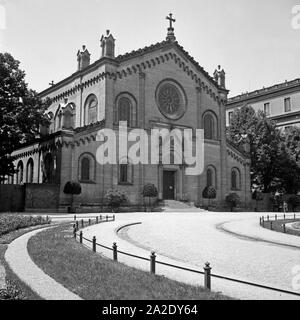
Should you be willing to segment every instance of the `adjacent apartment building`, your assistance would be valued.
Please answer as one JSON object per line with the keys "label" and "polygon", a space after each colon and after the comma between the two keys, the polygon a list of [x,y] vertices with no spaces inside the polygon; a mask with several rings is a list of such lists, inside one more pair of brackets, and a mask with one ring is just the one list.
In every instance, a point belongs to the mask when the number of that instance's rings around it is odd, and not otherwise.
{"label": "adjacent apartment building", "polygon": [[294,79],[296,80],[289,81],[251,92],[239,95],[228,99],[226,107],[226,125],[229,126],[234,110],[246,105],[252,106],[256,111],[260,110],[264,111],[266,115],[275,121],[279,127],[284,129],[290,126],[300,126],[300,79]]}

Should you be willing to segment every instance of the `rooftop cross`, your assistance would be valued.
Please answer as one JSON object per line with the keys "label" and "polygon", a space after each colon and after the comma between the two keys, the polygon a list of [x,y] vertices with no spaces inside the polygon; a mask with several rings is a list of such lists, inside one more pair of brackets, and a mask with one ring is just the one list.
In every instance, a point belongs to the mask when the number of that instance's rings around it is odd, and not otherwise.
{"label": "rooftop cross", "polygon": [[170,13],[169,16],[166,17],[167,20],[169,20],[170,25],[168,29],[167,40],[170,41],[175,41],[176,39],[174,34],[174,30],[173,25],[172,23],[176,21],[172,16],[172,13]]}
{"label": "rooftop cross", "polygon": [[50,86],[54,86],[54,81],[52,79],[51,83],[49,83]]}
{"label": "rooftop cross", "polygon": [[168,28],[173,29],[172,22],[176,22],[177,21],[173,18],[172,17],[172,13],[170,13],[169,16],[166,17],[167,20],[169,20],[170,26],[170,27]]}

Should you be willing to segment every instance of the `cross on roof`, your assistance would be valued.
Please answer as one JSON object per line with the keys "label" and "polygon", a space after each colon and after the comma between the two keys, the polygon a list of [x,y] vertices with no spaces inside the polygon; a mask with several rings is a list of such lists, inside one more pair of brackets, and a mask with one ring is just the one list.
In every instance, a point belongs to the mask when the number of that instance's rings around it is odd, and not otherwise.
{"label": "cross on roof", "polygon": [[172,17],[172,13],[170,13],[169,16],[166,17],[167,20],[169,20],[170,26],[169,28],[172,29],[173,28],[172,23],[172,22],[176,22],[177,21],[173,18]]}
{"label": "cross on roof", "polygon": [[48,84],[51,86],[55,85],[54,84],[54,81],[52,79],[51,83]]}

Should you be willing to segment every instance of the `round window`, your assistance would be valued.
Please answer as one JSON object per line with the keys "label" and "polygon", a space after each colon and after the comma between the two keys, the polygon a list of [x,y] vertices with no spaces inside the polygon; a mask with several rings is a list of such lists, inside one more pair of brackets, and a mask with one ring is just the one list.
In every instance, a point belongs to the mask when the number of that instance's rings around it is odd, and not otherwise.
{"label": "round window", "polygon": [[186,110],[186,101],[184,93],[180,86],[174,82],[168,81],[163,81],[158,87],[156,93],[156,101],[159,109],[162,114],[167,118],[174,120],[178,119],[182,117]]}

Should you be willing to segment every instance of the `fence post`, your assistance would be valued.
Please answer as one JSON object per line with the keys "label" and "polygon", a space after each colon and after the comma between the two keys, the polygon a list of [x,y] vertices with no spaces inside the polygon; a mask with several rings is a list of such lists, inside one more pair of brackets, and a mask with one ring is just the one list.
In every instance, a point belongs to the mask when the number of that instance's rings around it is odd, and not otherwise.
{"label": "fence post", "polygon": [[277,222],[277,214],[275,214],[275,219]]}
{"label": "fence post", "polygon": [[117,245],[115,241],[113,244],[113,260],[116,261],[117,261]]}
{"label": "fence post", "polygon": [[92,241],[93,247],[93,252],[96,252],[96,238],[94,235],[93,239],[93,243]]}
{"label": "fence post", "polygon": [[270,221],[270,230],[273,230],[273,223],[274,222]]}
{"label": "fence post", "polygon": [[296,214],[294,212],[294,219],[296,219]]}
{"label": "fence post", "polygon": [[76,233],[77,229],[76,231],[76,226],[77,225],[73,224],[73,235],[76,240]]}
{"label": "fence post", "polygon": [[113,221],[115,221],[115,215],[113,215]]}
{"label": "fence post", "polygon": [[82,240],[83,236],[83,232],[81,230],[79,236],[81,245],[83,241],[82,242],[83,238]]}
{"label": "fence post", "polygon": [[76,215],[74,215],[74,221],[76,221]]}
{"label": "fence post", "polygon": [[102,215],[100,215],[100,221],[102,221]]}
{"label": "fence post", "polygon": [[108,220],[108,215],[106,215],[106,223]]}
{"label": "fence post", "polygon": [[284,222],[283,227],[283,232],[286,233],[286,227]]}
{"label": "fence post", "polygon": [[286,216],[284,213],[284,219],[285,221]]}
{"label": "fence post", "polygon": [[264,217],[262,217],[262,227],[264,227]]}
{"label": "fence post", "polygon": [[81,223],[82,229],[84,226],[84,221],[85,220],[81,219]]}
{"label": "fence post", "polygon": [[76,221],[76,229],[79,230],[79,221]]}
{"label": "fence post", "polygon": [[204,287],[209,290],[211,290],[211,270],[210,263],[208,262],[205,263],[204,272]]}
{"label": "fence post", "polygon": [[262,222],[261,224],[261,216],[259,219],[259,224],[261,227]]}
{"label": "fence post", "polygon": [[96,216],[96,224],[98,224],[98,216]]}
{"label": "fence post", "polygon": [[269,215],[267,215],[267,219],[269,222]]}
{"label": "fence post", "polygon": [[91,219],[88,220],[89,226],[91,225]]}
{"label": "fence post", "polygon": [[152,251],[150,257],[150,273],[155,274],[155,266],[156,256],[154,251]]}

